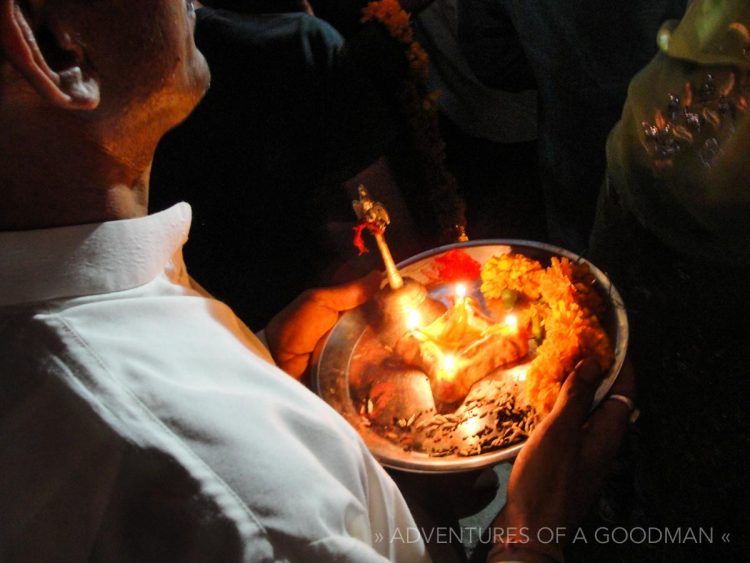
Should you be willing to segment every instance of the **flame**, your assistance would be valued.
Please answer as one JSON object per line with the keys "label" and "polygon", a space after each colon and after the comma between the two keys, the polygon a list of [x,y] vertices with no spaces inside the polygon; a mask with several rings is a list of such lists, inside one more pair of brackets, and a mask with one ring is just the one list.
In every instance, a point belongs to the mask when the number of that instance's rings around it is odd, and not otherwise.
{"label": "flame", "polygon": [[506,326],[514,333],[518,333],[518,319],[516,315],[512,314],[508,314],[504,320]]}
{"label": "flame", "polygon": [[455,285],[455,295],[457,299],[457,300],[461,300],[465,298],[466,294],[466,285],[460,283]]}
{"label": "flame", "polygon": [[446,375],[456,375],[456,357],[451,354],[446,354],[443,358],[443,371],[445,371]]}
{"label": "flame", "polygon": [[412,330],[416,329],[420,327],[422,323],[422,317],[419,311],[415,309],[408,309],[407,312],[406,325],[408,330]]}

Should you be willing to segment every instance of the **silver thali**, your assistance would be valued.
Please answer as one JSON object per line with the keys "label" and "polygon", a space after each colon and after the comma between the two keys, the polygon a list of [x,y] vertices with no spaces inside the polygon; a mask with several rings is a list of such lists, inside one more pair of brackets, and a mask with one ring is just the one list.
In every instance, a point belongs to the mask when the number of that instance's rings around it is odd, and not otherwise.
{"label": "silver thali", "polygon": [[[523,446],[524,441],[477,455],[450,455],[434,457],[420,451],[407,449],[384,436],[360,414],[361,390],[357,388],[353,365],[356,361],[356,351],[366,345],[367,332],[371,332],[363,309],[355,309],[344,314],[328,336],[313,365],[313,389],[357,430],[374,456],[385,466],[410,472],[430,473],[470,471],[513,459]],[[614,346],[615,361],[597,391],[594,403],[598,403],[606,395],[616,379],[624,362],[628,343],[628,324],[626,312],[619,294],[604,273],[583,258],[571,252],[548,244],[518,240],[493,239],[473,241],[440,247],[417,255],[399,264],[399,270],[403,276],[413,278],[426,285],[431,296],[436,299],[445,299],[447,284],[436,284],[430,272],[434,271],[434,260],[452,249],[461,249],[480,264],[498,254],[517,253],[539,261],[546,267],[552,257],[566,257],[573,261],[585,261],[596,280],[596,286],[609,305],[605,318],[600,319]],[[485,314],[490,315],[479,290],[479,282],[468,287],[469,294],[478,300]]]}

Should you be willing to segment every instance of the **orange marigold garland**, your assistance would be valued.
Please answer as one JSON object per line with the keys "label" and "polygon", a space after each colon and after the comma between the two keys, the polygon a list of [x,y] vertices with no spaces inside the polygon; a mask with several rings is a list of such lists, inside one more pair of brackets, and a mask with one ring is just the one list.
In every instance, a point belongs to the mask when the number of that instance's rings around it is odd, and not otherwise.
{"label": "orange marigold garland", "polygon": [[584,358],[594,358],[602,370],[608,370],[614,360],[614,353],[610,339],[600,324],[599,316],[605,312],[606,304],[594,286],[594,278],[586,264],[573,263],[567,258],[552,258],[549,268],[543,268],[540,263],[518,254],[495,256],[482,266],[482,292],[489,301],[498,301],[508,289],[516,292],[525,306],[519,316],[520,323],[538,336],[541,342],[527,372],[526,381],[527,399],[542,416],[550,411],[559,392],[564,377],[573,370],[578,361]]}
{"label": "orange marigold garland", "polygon": [[428,91],[429,57],[419,43],[415,41],[409,14],[401,8],[398,0],[378,0],[369,3],[363,8],[361,21],[364,23],[374,21],[380,22],[394,39],[404,46],[409,69],[408,75],[398,95],[400,109],[407,122],[414,155],[412,166],[420,171],[421,181],[428,191],[429,208],[440,232],[438,238],[443,243],[467,239],[465,232],[465,203],[459,194],[456,180],[445,166],[445,149],[438,125],[438,93]]}
{"label": "orange marigold garland", "polygon": [[413,43],[413,31],[411,26],[410,17],[408,13],[402,9],[398,0],[381,0],[368,3],[363,9],[362,14],[362,23],[374,20],[381,22],[386,28],[391,36],[403,43]]}
{"label": "orange marigold garland", "polygon": [[544,270],[539,262],[518,254],[495,256],[486,261],[482,268],[481,273],[482,284],[481,291],[489,299],[501,299],[505,291],[510,290],[524,297],[528,301],[533,301],[539,299],[539,278]]}

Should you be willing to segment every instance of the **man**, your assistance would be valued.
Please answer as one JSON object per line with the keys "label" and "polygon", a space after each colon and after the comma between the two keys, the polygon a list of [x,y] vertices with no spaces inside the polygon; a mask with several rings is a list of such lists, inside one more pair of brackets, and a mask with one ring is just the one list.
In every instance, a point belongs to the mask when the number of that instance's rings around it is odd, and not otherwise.
{"label": "man", "polygon": [[[179,252],[189,226],[189,209],[185,205],[145,218],[149,167],[155,146],[163,132],[186,116],[207,88],[209,70],[192,40],[193,12],[184,2],[143,1],[3,3],[3,49],[11,64],[3,64],[2,122],[3,126],[3,229],[61,228],[8,233],[3,245],[3,392],[3,560],[161,560],[300,559],[304,554],[326,560],[338,553],[361,561],[381,556],[423,559],[423,545],[371,546],[373,533],[388,534],[394,525],[414,525],[396,489],[345,422],[293,379],[280,376],[264,349],[223,305],[206,297],[188,281]],[[294,348],[276,348],[282,362],[294,362],[303,342],[295,337]],[[365,295],[354,288],[345,306],[355,305]],[[117,34],[108,27],[118,21]]]}
{"label": "man", "polygon": [[[4,202],[0,215],[0,462],[4,474],[0,491],[0,558],[4,561],[331,561],[424,560],[424,544],[380,541],[415,525],[398,491],[347,423],[323,402],[274,366],[270,354],[225,305],[208,297],[188,276],[180,254],[191,220],[185,203],[147,217],[148,171],[159,136],[187,115],[207,87],[208,70],[192,39],[192,4],[157,0],[1,0],[0,123],[0,180]],[[557,406],[517,463],[508,504],[498,523],[516,526],[572,523],[595,489],[568,489],[571,482],[590,484],[622,434],[627,411],[619,401],[606,401],[582,431],[598,376],[585,366],[566,383]],[[301,375],[319,338],[335,321],[339,311],[359,304],[374,290],[372,278],[342,288],[308,292],[270,323],[266,332],[272,356],[292,375]],[[558,549],[531,543],[513,551],[528,561],[545,560]],[[507,544],[498,544],[494,560],[507,560]]]}

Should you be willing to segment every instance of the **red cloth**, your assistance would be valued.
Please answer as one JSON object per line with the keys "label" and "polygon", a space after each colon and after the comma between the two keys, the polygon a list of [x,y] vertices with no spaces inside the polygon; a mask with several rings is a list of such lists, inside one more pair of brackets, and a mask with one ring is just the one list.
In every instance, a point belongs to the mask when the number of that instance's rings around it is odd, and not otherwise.
{"label": "red cloth", "polygon": [[373,235],[383,234],[384,229],[379,228],[374,222],[363,221],[363,222],[354,227],[355,235],[353,241],[354,245],[358,250],[360,255],[369,252],[369,251],[364,242],[362,235],[364,229],[368,229]]}

